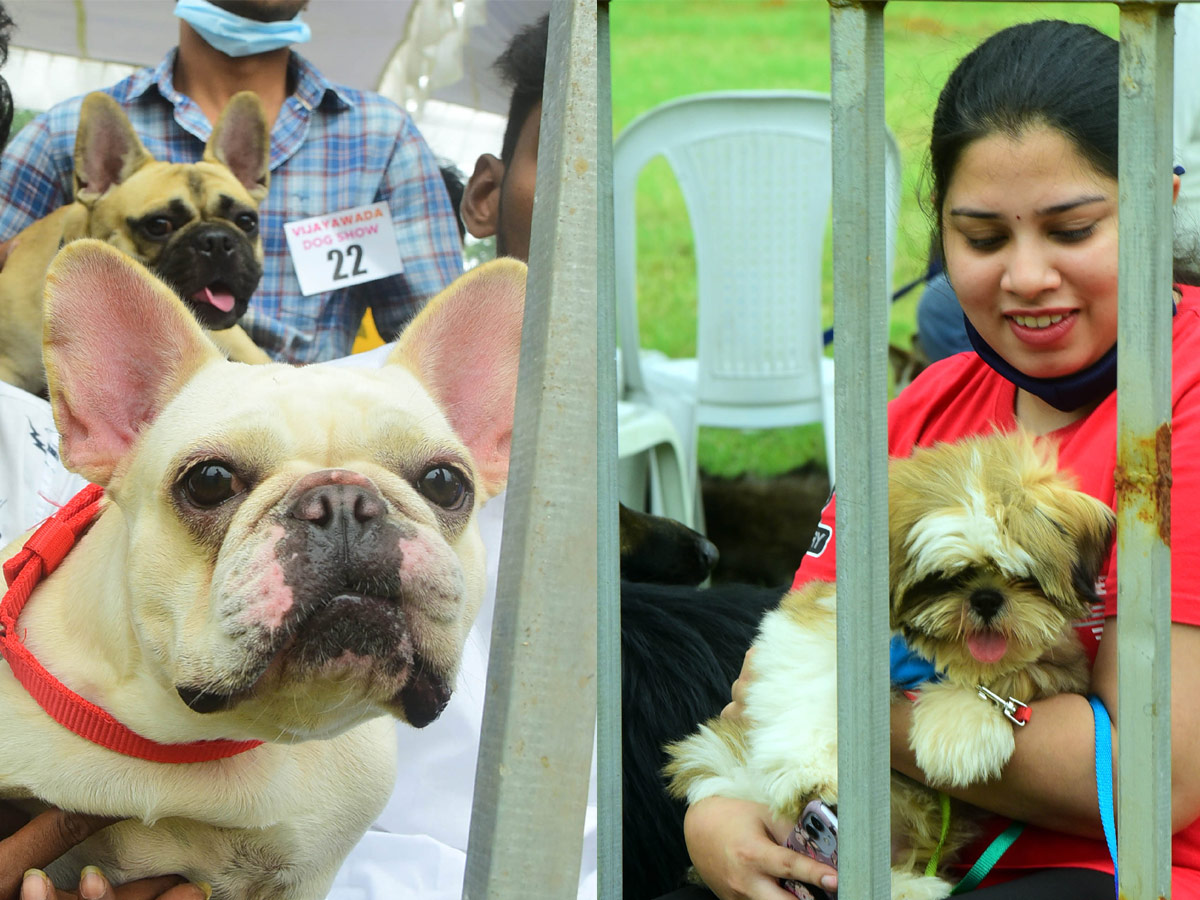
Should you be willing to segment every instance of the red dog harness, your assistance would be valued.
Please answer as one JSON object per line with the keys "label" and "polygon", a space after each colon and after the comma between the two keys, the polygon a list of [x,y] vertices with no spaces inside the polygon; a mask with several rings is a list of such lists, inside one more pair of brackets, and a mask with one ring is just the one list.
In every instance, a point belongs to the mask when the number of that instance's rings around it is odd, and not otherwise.
{"label": "red dog harness", "polygon": [[17,619],[36,586],[57,567],[99,513],[103,489],[96,485],[89,485],[46,521],[32,534],[18,554],[3,564],[3,574],[9,588],[0,600],[0,654],[7,662],[15,677],[51,718],[81,737],[115,752],[154,762],[177,763],[205,762],[233,756],[259,746],[261,741],[214,740],[175,744],[160,744],[135,733],[104,710],[70,690],[44,668],[24,644],[17,628]]}

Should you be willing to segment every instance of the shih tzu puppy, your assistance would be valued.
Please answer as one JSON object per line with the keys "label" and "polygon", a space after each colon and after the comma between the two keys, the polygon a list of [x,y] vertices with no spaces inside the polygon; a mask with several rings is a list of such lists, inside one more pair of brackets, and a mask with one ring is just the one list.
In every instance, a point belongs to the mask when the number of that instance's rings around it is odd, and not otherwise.
{"label": "shih tzu puppy", "polygon": [[[890,617],[892,630],[935,666],[941,680],[924,684],[915,698],[909,741],[930,788],[893,772],[891,796],[893,898],[939,898],[949,895],[950,882],[923,873],[936,855],[940,871],[975,834],[967,806],[955,804],[948,837],[941,843],[942,811],[936,788],[962,786],[997,777],[1014,751],[1014,730],[1028,719],[1028,702],[1063,692],[1087,692],[1088,662],[1072,623],[1087,616],[1096,599],[1095,582],[1109,545],[1114,519],[1108,506],[1080,491],[1056,467],[1056,451],[1045,443],[1017,433],[991,435],[916,450],[910,458],[892,460],[889,472]],[[833,583],[814,582],[788,594],[762,621],[742,718],[709,720],[692,735],[668,747],[670,793],[691,803],[715,794],[767,804],[774,814],[796,821],[810,800],[837,803],[836,595]]]}

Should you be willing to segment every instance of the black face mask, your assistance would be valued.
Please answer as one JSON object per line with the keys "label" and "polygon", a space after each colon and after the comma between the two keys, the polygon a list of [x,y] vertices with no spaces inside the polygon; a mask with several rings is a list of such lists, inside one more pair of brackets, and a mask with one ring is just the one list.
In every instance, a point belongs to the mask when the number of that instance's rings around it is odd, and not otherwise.
{"label": "black face mask", "polygon": [[964,323],[969,340],[980,358],[999,374],[1020,388],[1038,397],[1060,411],[1069,412],[1106,398],[1116,388],[1117,368],[1117,351],[1115,343],[1098,361],[1080,371],[1063,376],[1050,378],[1035,378],[1018,370],[1001,357],[978,333],[964,314]]}
{"label": "black face mask", "polygon": [[[1117,375],[1117,349],[1115,344],[1098,360],[1089,367],[1068,375],[1051,378],[1036,378],[1019,371],[1000,356],[978,333],[964,313],[964,324],[968,338],[980,358],[999,374],[1020,388],[1038,397],[1060,411],[1069,412],[1102,400],[1115,390]],[[1178,309],[1173,299],[1173,314]]]}

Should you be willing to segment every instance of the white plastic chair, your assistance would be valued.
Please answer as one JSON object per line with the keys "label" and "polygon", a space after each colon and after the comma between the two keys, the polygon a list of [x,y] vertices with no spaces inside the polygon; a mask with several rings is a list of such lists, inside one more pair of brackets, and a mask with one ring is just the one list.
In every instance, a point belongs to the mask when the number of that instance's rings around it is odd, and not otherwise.
{"label": "white plastic chair", "polygon": [[618,422],[619,494],[621,502],[631,508],[674,519],[693,529],[698,524],[694,517],[694,480],[688,477],[682,440],[674,423],[664,412],[648,404],[618,400],[617,406]]}
{"label": "white plastic chair", "polygon": [[[615,273],[624,396],[660,407],[677,423],[695,496],[697,426],[759,429],[822,422],[830,472],[834,464],[833,361],[823,354],[821,313],[822,257],[832,198],[830,101],[827,94],[796,91],[732,91],[697,95],[668,102],[636,118],[618,137],[614,146]],[[698,286],[698,337],[696,359],[672,359],[653,351],[637,352],[635,191],[639,174],[647,163],[661,154],[668,161],[683,194],[694,236]],[[891,273],[899,209],[900,161],[898,145],[888,132],[888,173],[888,269]]]}
{"label": "white plastic chair", "polygon": [[[645,396],[630,396],[617,402],[618,462],[619,499],[624,505],[633,509],[674,519],[693,529],[700,525],[695,519],[695,478],[689,476],[688,461],[682,438],[675,421],[662,410],[650,404]],[[618,348],[616,362],[618,399],[627,397],[623,382],[621,354]]]}

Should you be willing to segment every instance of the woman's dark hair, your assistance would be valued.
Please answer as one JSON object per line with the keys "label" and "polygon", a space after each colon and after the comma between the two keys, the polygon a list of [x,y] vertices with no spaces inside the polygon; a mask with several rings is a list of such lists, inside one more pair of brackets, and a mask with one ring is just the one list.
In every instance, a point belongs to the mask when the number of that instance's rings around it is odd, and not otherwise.
{"label": "woman's dark hair", "polygon": [[1063,133],[1098,171],[1117,179],[1119,46],[1116,41],[1089,26],[1058,21],[1039,21],[1006,28],[984,41],[960,62],[944,86],[934,113],[930,148],[933,211],[939,220],[948,185],[965,149],[977,140],[996,133],[1018,138],[1030,127],[1047,125]]}
{"label": "woman's dark hair", "polygon": [[[931,200],[935,247],[940,248],[942,211],[948,186],[966,148],[975,141],[996,133],[1018,138],[1030,127],[1048,126],[1062,133],[1097,171],[1116,180],[1118,172],[1119,43],[1088,25],[1047,20],[1011,26],[986,39],[959,63],[942,90],[933,118],[930,148]],[[1200,283],[1191,270],[1195,268],[1192,252],[1182,259],[1176,253],[1176,279],[1191,283]]]}

